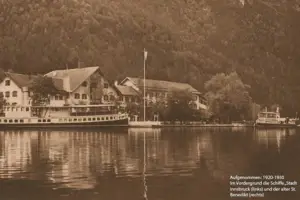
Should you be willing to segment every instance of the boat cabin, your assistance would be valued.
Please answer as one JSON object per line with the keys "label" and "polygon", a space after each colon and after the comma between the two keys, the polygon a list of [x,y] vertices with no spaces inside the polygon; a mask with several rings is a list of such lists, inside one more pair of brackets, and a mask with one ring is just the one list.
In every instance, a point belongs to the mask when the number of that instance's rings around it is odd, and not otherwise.
{"label": "boat cabin", "polygon": [[258,118],[272,118],[279,119],[280,117],[279,113],[275,112],[262,112],[258,114]]}

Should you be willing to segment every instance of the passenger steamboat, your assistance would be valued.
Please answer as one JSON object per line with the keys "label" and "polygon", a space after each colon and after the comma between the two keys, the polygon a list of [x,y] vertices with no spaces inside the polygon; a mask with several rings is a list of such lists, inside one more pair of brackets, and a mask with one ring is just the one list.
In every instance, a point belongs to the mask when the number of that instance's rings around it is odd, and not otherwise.
{"label": "passenger steamboat", "polygon": [[105,105],[84,105],[62,106],[4,106],[2,112],[0,119],[0,129],[11,128],[66,128],[71,127],[82,128],[99,127],[128,126],[128,122],[129,118],[126,113],[119,113],[114,105],[107,104]]}
{"label": "passenger steamboat", "polygon": [[259,113],[255,125],[256,127],[275,128],[292,128],[297,127],[298,123],[299,123],[299,119],[293,118],[287,118],[289,117],[284,118],[280,117],[279,108],[277,108],[276,112],[267,112],[269,111],[261,112]]}

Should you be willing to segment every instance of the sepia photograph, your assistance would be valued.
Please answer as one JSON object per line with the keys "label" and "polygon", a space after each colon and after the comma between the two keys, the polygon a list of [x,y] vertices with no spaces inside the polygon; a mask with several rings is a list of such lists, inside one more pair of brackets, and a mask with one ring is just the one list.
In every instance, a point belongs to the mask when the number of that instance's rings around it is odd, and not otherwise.
{"label": "sepia photograph", "polygon": [[0,200],[210,200],[300,200],[300,106],[300,0],[0,0]]}

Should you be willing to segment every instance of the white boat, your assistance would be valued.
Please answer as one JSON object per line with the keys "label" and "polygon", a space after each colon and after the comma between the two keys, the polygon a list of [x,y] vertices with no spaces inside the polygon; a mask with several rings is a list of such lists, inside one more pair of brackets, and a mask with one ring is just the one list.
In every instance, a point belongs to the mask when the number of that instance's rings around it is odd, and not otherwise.
{"label": "white boat", "polygon": [[259,113],[255,124],[257,127],[276,128],[282,128],[297,127],[298,121],[298,119],[294,118],[287,118],[289,117],[284,118],[280,117],[279,108],[277,108],[276,112],[267,112],[269,111],[261,112]]}
{"label": "white boat", "polygon": [[128,126],[129,119],[127,114],[118,113],[114,105],[107,104],[109,105],[86,105],[64,106],[4,106],[2,115],[0,118],[0,128],[4,129],[7,128],[35,128],[52,127],[56,128],[73,127],[82,127],[86,128],[93,127],[99,127],[122,126]]}

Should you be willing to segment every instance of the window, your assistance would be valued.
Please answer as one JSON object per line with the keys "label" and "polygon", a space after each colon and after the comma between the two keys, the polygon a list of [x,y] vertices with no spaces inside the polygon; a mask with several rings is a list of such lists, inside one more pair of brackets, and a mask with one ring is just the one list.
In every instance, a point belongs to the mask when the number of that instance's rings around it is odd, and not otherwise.
{"label": "window", "polygon": [[59,98],[56,94],[55,99],[56,100],[60,99]]}
{"label": "window", "polygon": [[47,122],[51,122],[51,120],[49,119],[47,119]]}
{"label": "window", "polygon": [[5,86],[10,86],[10,80],[6,80],[5,82]]}
{"label": "window", "polygon": [[82,99],[87,99],[87,94],[82,94]]}
{"label": "window", "polygon": [[17,91],[13,91],[12,94],[13,97],[17,97]]}
{"label": "window", "polygon": [[24,123],[24,120],[22,119],[19,121],[22,123]]}
{"label": "window", "polygon": [[86,121],[86,118],[83,118],[83,121]]}
{"label": "window", "polygon": [[46,119],[43,119],[43,122],[46,122]]}
{"label": "window", "polygon": [[13,121],[16,123],[19,121],[17,119]]}
{"label": "window", "polygon": [[9,123],[12,123],[13,121],[14,120],[9,120]]}
{"label": "window", "polygon": [[5,97],[10,97],[10,92],[8,91],[5,92]]}
{"label": "window", "polygon": [[97,118],[92,118],[93,121],[97,120],[95,119]]}
{"label": "window", "polygon": [[77,121],[77,118],[74,118],[74,121]]}
{"label": "window", "polygon": [[87,81],[84,81],[82,84],[83,87],[87,87]]}
{"label": "window", "polygon": [[104,100],[107,101],[108,100],[108,96],[106,95],[104,95]]}
{"label": "window", "polygon": [[59,95],[59,100],[63,100],[63,96]]}
{"label": "window", "polygon": [[195,95],[193,95],[192,99],[194,100],[192,101],[197,101],[197,96]]}
{"label": "window", "polygon": [[108,88],[109,84],[108,86],[108,83],[104,83],[104,88]]}
{"label": "window", "polygon": [[88,121],[91,121],[91,118],[88,118]]}
{"label": "window", "polygon": [[80,99],[80,94],[76,93],[75,93],[75,97],[74,95],[75,99]]}
{"label": "window", "polygon": [[26,111],[29,111],[29,107],[26,107]]}
{"label": "window", "polygon": [[41,122],[40,118],[39,120],[38,118],[38,122]]}
{"label": "window", "polygon": [[97,119],[98,120],[100,120],[99,116]]}
{"label": "window", "polygon": [[115,98],[113,95],[110,95],[110,99],[112,102]]}

